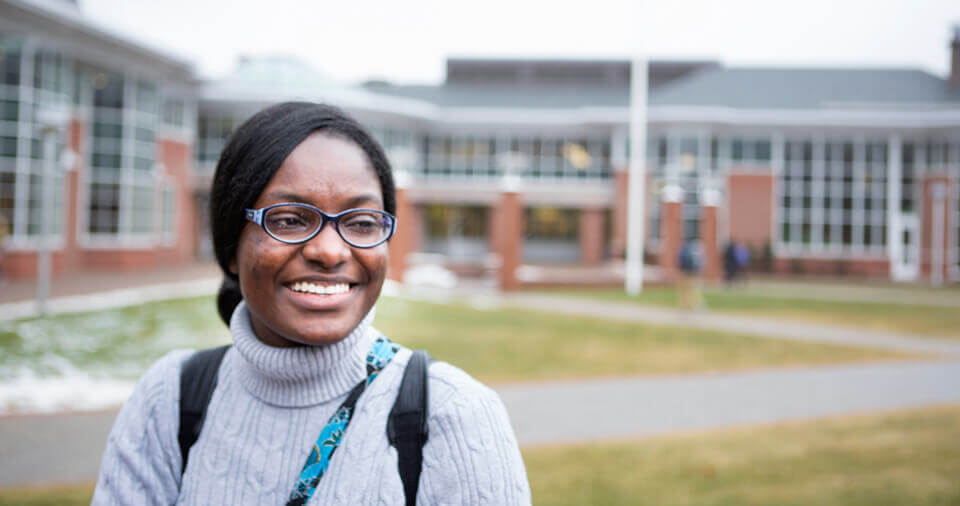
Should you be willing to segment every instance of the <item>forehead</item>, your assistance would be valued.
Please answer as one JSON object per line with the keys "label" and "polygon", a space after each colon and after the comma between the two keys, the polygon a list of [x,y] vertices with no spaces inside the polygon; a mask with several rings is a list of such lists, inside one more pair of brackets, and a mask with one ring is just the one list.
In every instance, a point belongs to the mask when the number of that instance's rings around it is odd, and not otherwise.
{"label": "forehead", "polygon": [[276,193],[294,194],[311,203],[322,204],[330,204],[342,199],[355,199],[359,197],[370,197],[378,203],[382,201],[380,185],[374,169],[364,151],[355,142],[339,137],[319,132],[310,135],[291,152],[279,167],[263,191],[259,200],[273,200]]}

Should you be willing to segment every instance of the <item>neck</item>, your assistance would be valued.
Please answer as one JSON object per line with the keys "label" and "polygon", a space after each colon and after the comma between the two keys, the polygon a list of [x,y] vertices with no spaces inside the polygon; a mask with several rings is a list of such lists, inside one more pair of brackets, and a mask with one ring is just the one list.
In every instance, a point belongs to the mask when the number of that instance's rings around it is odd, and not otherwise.
{"label": "neck", "polygon": [[269,403],[280,406],[299,407],[319,404],[346,394],[353,386],[365,377],[365,356],[378,333],[371,326],[376,311],[372,309],[351,332],[338,342],[324,345],[281,348],[266,345],[258,338],[253,330],[245,303],[240,302],[231,319],[230,328],[240,360],[240,382],[249,393]]}

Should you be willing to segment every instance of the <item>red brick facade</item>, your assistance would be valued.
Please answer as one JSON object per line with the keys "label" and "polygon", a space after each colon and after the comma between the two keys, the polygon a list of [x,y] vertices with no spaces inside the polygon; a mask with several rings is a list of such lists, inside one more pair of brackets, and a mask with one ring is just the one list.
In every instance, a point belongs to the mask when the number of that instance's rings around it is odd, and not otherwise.
{"label": "red brick facade", "polygon": [[517,269],[522,263],[523,256],[524,212],[523,203],[521,195],[515,192],[506,192],[501,195],[496,208],[494,227],[496,251],[500,255],[501,263],[498,275],[500,288],[504,290],[514,290],[521,286],[516,274]]}
{"label": "red brick facade", "polygon": [[580,264],[588,266],[597,266],[604,260],[604,256],[606,221],[605,210],[600,208],[586,208],[580,211],[579,241],[580,249]]}
{"label": "red brick facade", "polygon": [[678,266],[678,257],[683,241],[683,203],[663,201],[661,207],[660,242],[659,261],[663,279],[670,281],[677,279],[679,273]]}
{"label": "red brick facade", "polygon": [[394,236],[389,241],[389,257],[388,277],[395,281],[402,282],[404,272],[408,266],[408,255],[414,251],[418,242],[420,233],[419,229],[421,221],[414,205],[410,200],[407,189],[397,188],[396,193],[396,204],[397,226]]}
{"label": "red brick facade", "polygon": [[[928,174],[922,181],[920,247],[921,252],[920,275],[923,279],[935,279],[934,268],[939,265],[940,275],[938,279],[942,282],[949,280],[950,270],[950,245],[953,238],[951,231],[951,210],[956,206],[951,190],[951,182],[947,174]],[[935,223],[939,223],[939,236],[935,228]],[[939,248],[934,244],[939,240]]]}
{"label": "red brick facade", "polygon": [[702,275],[704,279],[715,281],[719,281],[722,275],[721,264],[721,247],[718,234],[718,207],[713,205],[705,205],[701,207],[701,221],[700,226],[701,244],[703,251],[703,266]]}
{"label": "red brick facade", "polygon": [[[79,238],[84,225],[81,221],[82,209],[86,204],[81,198],[84,193],[82,183],[86,178],[89,153],[86,143],[88,126],[81,120],[75,118],[69,122],[66,134],[67,148],[75,154],[75,165],[66,172],[64,179],[63,222],[63,240],[59,247],[52,255],[52,275],[75,269],[132,270],[185,262],[193,259],[196,251],[197,235],[195,228],[196,214],[189,180],[192,163],[192,152],[190,144],[182,141],[158,138],[156,157],[157,162],[162,165],[169,180],[173,184],[176,221],[173,240],[150,248],[127,249],[121,246],[107,249],[91,248],[83,246]],[[37,253],[35,249],[13,250],[8,248],[3,257],[3,272],[11,279],[31,279],[37,277]],[[160,195],[158,191],[155,201],[159,209]]]}
{"label": "red brick facade", "polygon": [[773,200],[775,179],[771,173],[730,173],[727,178],[728,197],[727,202],[729,239],[737,241],[754,248],[761,248],[772,243],[772,231],[774,215],[774,204]]}

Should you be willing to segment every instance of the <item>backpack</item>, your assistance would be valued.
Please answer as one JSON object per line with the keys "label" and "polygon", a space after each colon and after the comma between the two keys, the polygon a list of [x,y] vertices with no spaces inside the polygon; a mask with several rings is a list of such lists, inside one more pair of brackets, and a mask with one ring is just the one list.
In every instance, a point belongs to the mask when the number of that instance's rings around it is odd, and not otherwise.
{"label": "backpack", "polygon": [[[422,449],[427,440],[427,368],[433,359],[423,350],[415,350],[406,367],[398,394],[389,416],[387,426],[387,436],[390,443],[398,451],[398,469],[403,485],[407,506],[415,505],[422,465]],[[230,345],[196,352],[185,362],[181,372],[180,397],[180,421],[178,439],[182,457],[181,474],[185,471],[191,447],[197,440],[204,424],[207,408],[216,386],[218,371],[223,358]]]}

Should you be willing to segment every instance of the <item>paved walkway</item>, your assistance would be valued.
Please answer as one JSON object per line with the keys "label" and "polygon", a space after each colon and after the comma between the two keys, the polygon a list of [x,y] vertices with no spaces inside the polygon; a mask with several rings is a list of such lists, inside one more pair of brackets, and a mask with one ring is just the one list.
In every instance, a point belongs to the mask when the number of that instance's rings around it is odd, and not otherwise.
{"label": "paved walkway", "polygon": [[[576,442],[655,435],[680,430],[708,429],[883,410],[891,410],[960,402],[960,361],[930,361],[914,363],[894,363],[633,378],[557,381],[501,386],[496,389],[505,403],[521,445]],[[0,417],[0,486],[95,480],[102,451],[116,412]]]}
{"label": "paved walkway", "polygon": [[500,299],[498,303],[507,306],[550,312],[559,311],[563,313],[617,320],[685,327],[802,341],[894,350],[903,352],[941,354],[960,358],[960,339],[938,338],[889,332],[885,333],[861,329],[768,318],[708,312],[694,312],[662,307],[566,296],[518,293]]}
{"label": "paved walkway", "polygon": [[[537,294],[516,294],[505,297],[472,294],[473,304],[497,304],[623,320],[728,331],[767,337],[873,347],[925,354],[932,358],[903,362],[650,377],[538,382],[496,387],[508,408],[519,440],[524,445],[644,436],[678,430],[703,429],[883,410],[902,409],[934,404],[960,403],[960,342],[914,336],[876,333],[821,325],[790,323],[765,319],[707,313],[692,314],[668,309]],[[92,413],[0,417],[0,486],[93,480],[115,411]],[[90,304],[114,303],[135,295],[161,297],[169,291],[191,286],[199,291],[216,289],[217,272],[208,265],[180,278],[170,273],[142,286],[106,286],[112,291],[83,295],[83,281],[75,281],[76,290],[52,302],[68,309]],[[7,298],[8,304],[0,304],[0,317],[25,303],[23,299]],[[91,279],[86,280],[87,291],[104,286]],[[420,291],[417,296],[438,295]]]}

